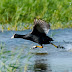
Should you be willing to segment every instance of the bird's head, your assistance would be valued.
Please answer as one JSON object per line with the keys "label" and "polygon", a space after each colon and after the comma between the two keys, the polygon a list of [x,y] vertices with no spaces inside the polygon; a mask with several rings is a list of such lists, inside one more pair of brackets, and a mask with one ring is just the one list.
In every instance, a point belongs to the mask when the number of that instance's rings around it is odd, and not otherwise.
{"label": "bird's head", "polygon": [[18,36],[18,34],[14,34],[11,38],[12,39],[13,38],[17,38]]}

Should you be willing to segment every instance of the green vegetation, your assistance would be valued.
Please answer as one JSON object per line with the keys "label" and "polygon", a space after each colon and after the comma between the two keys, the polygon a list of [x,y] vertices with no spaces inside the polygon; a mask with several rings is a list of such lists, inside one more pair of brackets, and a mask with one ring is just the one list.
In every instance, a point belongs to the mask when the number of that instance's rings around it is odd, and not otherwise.
{"label": "green vegetation", "polygon": [[63,28],[72,28],[72,0],[0,0],[0,23],[2,27],[0,28],[4,29],[5,28],[9,30],[22,30],[32,28],[33,24],[33,21],[34,17],[44,19],[46,21],[51,23],[51,27],[52,29]]}
{"label": "green vegetation", "polygon": [[[3,43],[0,43],[0,72],[27,72],[28,65],[29,65],[28,61],[33,57],[33,54],[30,52],[31,51],[26,49],[27,47],[25,46],[17,47],[16,47],[11,50],[7,50],[9,49],[5,47],[7,46]],[[27,53],[24,51],[25,49],[28,51]],[[22,49],[20,48],[22,47]]]}

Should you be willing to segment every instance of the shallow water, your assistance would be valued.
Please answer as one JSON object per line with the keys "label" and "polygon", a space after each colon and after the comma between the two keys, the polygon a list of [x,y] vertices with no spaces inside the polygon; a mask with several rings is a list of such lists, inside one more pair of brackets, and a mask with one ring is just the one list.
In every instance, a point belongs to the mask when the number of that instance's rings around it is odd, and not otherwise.
{"label": "shallow water", "polygon": [[65,47],[65,49],[62,49],[58,48],[58,49],[53,46],[49,44],[48,45],[44,45],[44,48],[40,49],[42,48],[30,49],[30,48],[35,45],[39,45],[38,44],[31,41],[26,40],[22,39],[11,39],[11,36],[16,33],[21,34],[26,34],[30,32],[31,32],[31,30],[19,31],[8,31],[0,32],[0,57],[1,55],[0,60],[0,71],[7,72],[5,71],[10,72],[10,70],[14,71],[15,69],[15,72],[72,72],[72,29],[58,29],[56,30],[49,30],[51,31],[47,34],[54,39],[54,42],[52,42],[56,45],[60,45]]}

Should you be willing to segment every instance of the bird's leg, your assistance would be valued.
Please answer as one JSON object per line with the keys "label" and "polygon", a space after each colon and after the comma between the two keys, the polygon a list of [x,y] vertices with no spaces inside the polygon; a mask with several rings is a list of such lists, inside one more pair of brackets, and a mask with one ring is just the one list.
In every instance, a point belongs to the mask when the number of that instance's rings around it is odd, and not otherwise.
{"label": "bird's leg", "polygon": [[49,43],[51,44],[57,48],[59,47],[53,44],[54,43]]}
{"label": "bird's leg", "polygon": [[52,43],[49,44],[51,44],[57,48],[59,48],[66,49],[64,47],[59,45],[60,46],[57,46]]}
{"label": "bird's leg", "polygon": [[43,46],[37,46],[35,47],[43,48]]}

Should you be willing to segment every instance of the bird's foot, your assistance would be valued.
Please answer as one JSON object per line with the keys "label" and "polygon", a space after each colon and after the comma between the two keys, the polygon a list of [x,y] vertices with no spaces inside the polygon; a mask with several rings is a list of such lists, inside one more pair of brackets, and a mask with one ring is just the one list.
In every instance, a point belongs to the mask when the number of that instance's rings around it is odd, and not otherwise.
{"label": "bird's foot", "polygon": [[65,49],[63,46],[58,45],[57,48],[60,48]]}
{"label": "bird's foot", "polygon": [[34,46],[30,49],[34,49],[38,47],[41,48],[43,48],[43,46]]}
{"label": "bird's foot", "polygon": [[34,46],[30,49],[34,49],[38,47],[37,46]]}

